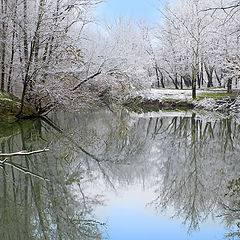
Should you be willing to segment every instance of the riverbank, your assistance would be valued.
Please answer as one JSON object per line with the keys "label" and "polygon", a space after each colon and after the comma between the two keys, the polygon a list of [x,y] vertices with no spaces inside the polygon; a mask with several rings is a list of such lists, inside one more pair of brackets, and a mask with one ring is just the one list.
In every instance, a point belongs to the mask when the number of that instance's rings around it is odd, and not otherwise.
{"label": "riverbank", "polygon": [[143,112],[165,110],[176,110],[203,109],[213,111],[213,110],[220,111],[227,111],[231,110],[238,111],[240,108],[240,101],[238,98],[239,94],[237,90],[230,94],[225,89],[221,88],[212,88],[214,89],[197,90],[197,98],[192,101],[191,90],[165,89],[152,89],[147,91],[139,92],[134,96],[130,98],[125,101],[124,106],[132,111],[139,112]]}
{"label": "riverbank", "polygon": [[[19,117],[17,116],[20,111],[21,105],[20,100],[16,97],[9,94],[3,91],[0,91],[0,122],[9,122],[16,121]],[[20,118],[24,118],[37,116],[37,112],[36,111],[30,104],[26,103],[25,103],[23,107],[23,109]]]}
{"label": "riverbank", "polygon": [[[152,89],[145,91],[135,93],[135,95],[128,98],[122,105],[131,111],[139,113],[146,112],[157,112],[160,110],[183,110],[183,111],[195,109],[204,109],[210,111],[220,111],[225,112],[230,110],[231,111],[239,112],[240,106],[240,98],[238,98],[238,93],[236,90],[231,94],[227,93],[226,89],[220,88],[213,88],[215,89],[197,90],[197,99],[192,101],[191,94],[191,90],[163,89]],[[20,110],[21,104],[19,99],[5,92],[0,91],[0,122],[11,122],[16,120],[20,117],[17,116]],[[37,112],[30,104],[26,103],[25,104],[20,118],[25,118],[34,117],[38,116]],[[104,104],[111,110],[111,106],[104,100]]]}

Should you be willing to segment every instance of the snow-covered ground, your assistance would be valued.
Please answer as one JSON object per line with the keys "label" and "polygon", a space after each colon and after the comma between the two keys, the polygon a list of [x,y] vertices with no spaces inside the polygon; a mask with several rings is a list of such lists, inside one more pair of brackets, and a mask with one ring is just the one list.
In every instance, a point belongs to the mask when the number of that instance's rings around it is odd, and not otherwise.
{"label": "snow-covered ground", "polygon": [[[188,100],[192,98],[192,90],[190,89],[185,90],[175,89],[149,89],[151,90],[146,90],[138,93],[138,96],[141,96],[148,99],[154,100],[158,99],[159,100],[169,99],[184,100]],[[216,92],[217,91],[222,92],[226,92],[226,89],[220,88],[213,88],[215,89],[207,90],[197,90],[197,96],[202,93]]]}

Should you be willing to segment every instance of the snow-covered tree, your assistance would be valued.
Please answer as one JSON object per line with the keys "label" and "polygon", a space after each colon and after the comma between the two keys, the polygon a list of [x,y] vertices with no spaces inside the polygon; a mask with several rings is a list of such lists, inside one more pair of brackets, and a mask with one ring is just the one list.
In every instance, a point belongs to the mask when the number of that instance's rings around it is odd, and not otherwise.
{"label": "snow-covered tree", "polygon": [[199,88],[203,86],[210,87],[216,84],[222,86],[232,78],[229,75],[229,62],[233,63],[233,59],[237,58],[239,43],[238,38],[239,18],[238,5],[232,2],[225,6],[221,5],[222,1],[218,0],[211,2],[204,0],[191,1],[187,0],[179,0],[167,5],[164,11],[161,11],[162,17],[161,23],[158,30],[159,48],[162,49],[158,57],[164,70],[166,75],[171,81],[170,81],[176,88],[183,87],[183,82],[188,88],[191,84],[193,91],[193,97],[195,97],[196,84]]}

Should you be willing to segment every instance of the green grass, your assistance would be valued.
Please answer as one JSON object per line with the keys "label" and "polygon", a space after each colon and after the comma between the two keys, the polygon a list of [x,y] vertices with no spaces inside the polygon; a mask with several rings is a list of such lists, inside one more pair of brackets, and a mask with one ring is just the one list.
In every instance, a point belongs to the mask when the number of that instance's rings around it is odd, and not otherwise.
{"label": "green grass", "polygon": [[176,99],[172,98],[162,98],[161,101],[168,101],[177,102],[182,100],[180,99],[178,99],[174,98]]}
{"label": "green grass", "polygon": [[153,87],[152,89],[160,90],[164,90],[162,91],[167,90],[165,91],[170,90],[175,90],[177,91],[182,90],[180,91],[184,90],[182,91],[187,90],[185,91],[190,90],[192,89],[188,88],[183,88],[185,89],[178,88],[180,89],[172,88],[161,88]]}
{"label": "green grass", "polygon": [[7,93],[0,90],[0,98],[6,98],[10,99],[10,97]]}
{"label": "green grass", "polygon": [[205,98],[211,98],[217,100],[218,100],[230,97],[230,98],[234,97],[234,94],[226,93],[213,92],[211,93],[202,93],[197,96],[197,99],[200,100],[204,99]]}

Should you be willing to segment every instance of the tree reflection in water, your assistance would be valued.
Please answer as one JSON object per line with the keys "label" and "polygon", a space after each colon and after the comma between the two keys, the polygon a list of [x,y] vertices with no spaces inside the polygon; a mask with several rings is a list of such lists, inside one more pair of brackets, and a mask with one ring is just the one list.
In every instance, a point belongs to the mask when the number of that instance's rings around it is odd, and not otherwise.
{"label": "tree reflection in water", "polygon": [[[69,167],[69,163],[63,159],[58,159],[55,153],[48,154],[43,153],[41,156],[39,155],[12,158],[11,161],[15,162],[32,172],[36,173],[50,180],[46,182],[30,175],[24,174],[11,167],[5,166],[1,174],[0,219],[0,239],[8,240],[17,239],[98,239],[102,239],[103,224],[96,221],[93,215],[93,210],[97,204],[101,204],[100,196],[88,195],[80,198],[73,195],[70,183],[74,181],[79,182],[81,178],[81,172],[75,174]],[[33,150],[44,146],[53,139],[49,137],[48,133],[49,129],[45,128],[40,120],[34,121],[27,121],[16,124],[8,124],[6,133],[1,135],[1,142],[2,152],[12,152],[21,149]],[[84,194],[84,185],[81,190]]]}
{"label": "tree reflection in water", "polygon": [[189,231],[193,231],[210,216],[220,217],[228,227],[235,226],[234,231],[229,232],[228,237],[239,237],[239,213],[240,209],[239,184],[240,125],[234,120],[230,118],[209,118],[196,114],[181,114],[177,116],[168,116],[163,113],[155,117],[147,117],[136,114],[130,114],[123,110],[112,113],[103,110],[78,114],[61,113],[53,114],[50,119],[21,122],[0,127],[0,134],[2,151],[11,152],[21,149],[32,150],[43,148],[48,144],[53,151],[39,155],[11,159],[34,173],[49,179],[48,183],[33,176],[24,174],[8,166],[1,172],[1,212],[0,239],[103,239],[105,228],[94,216],[96,207],[107,203],[104,198],[107,191],[116,191],[123,186],[133,185],[140,182],[147,188],[154,187],[155,191],[155,198],[151,203],[159,210],[163,210],[173,206],[176,216],[181,217],[184,223],[188,225]]}

